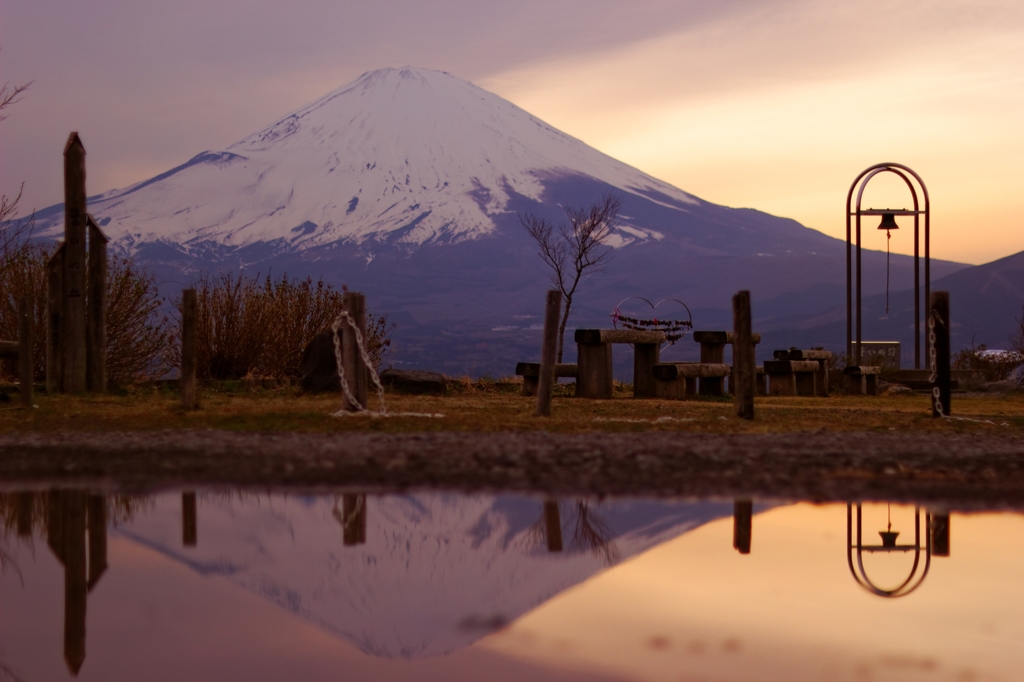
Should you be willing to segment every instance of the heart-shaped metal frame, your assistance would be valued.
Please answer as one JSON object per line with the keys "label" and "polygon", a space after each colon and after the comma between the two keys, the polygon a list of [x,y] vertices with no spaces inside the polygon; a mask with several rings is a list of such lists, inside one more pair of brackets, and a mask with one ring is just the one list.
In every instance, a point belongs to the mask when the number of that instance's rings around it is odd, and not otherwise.
{"label": "heart-shaped metal frame", "polygon": [[[663,331],[666,335],[666,340],[669,344],[673,344],[685,336],[693,327],[691,311],[686,304],[675,298],[663,299],[655,304],[645,298],[637,296],[631,296],[622,300],[615,308],[611,315],[614,328],[619,329],[620,325],[624,329],[642,331]],[[688,320],[660,320],[654,316],[651,320],[641,319],[623,315],[620,310],[622,304],[632,299],[637,299],[645,302],[654,310],[663,303],[672,302],[680,304],[686,311],[688,315]]]}

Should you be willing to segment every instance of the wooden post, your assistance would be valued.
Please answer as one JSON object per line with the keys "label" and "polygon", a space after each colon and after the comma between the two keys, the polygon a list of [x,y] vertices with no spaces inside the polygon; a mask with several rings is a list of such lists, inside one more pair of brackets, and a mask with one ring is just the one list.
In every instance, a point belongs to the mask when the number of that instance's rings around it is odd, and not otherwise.
{"label": "wooden post", "polygon": [[197,515],[196,492],[184,492],[182,495],[182,542],[184,547],[195,547],[197,544]]}
{"label": "wooden post", "polygon": [[553,553],[563,551],[563,545],[559,506],[557,500],[545,500],[544,507],[545,533],[548,551]]}
{"label": "wooden post", "polygon": [[[345,381],[358,405],[351,404],[343,390],[343,410],[354,412],[367,408],[369,378],[367,368],[361,357],[361,353],[351,326],[346,320],[342,323],[342,357]],[[365,343],[366,335],[366,312],[364,295],[356,292],[345,292],[343,299],[343,308],[354,322]]]}
{"label": "wooden post", "polygon": [[187,410],[196,409],[197,405],[196,394],[197,350],[197,301],[195,289],[188,289],[182,292],[181,366],[180,390],[183,409]]}
{"label": "wooden post", "polygon": [[64,150],[65,223],[63,295],[64,310],[63,359],[63,391],[77,393],[86,392],[86,226],[85,151],[77,132],[71,132]]}
{"label": "wooden post", "polygon": [[752,532],[752,500],[736,500],[734,503],[734,548],[738,550],[740,554],[749,554],[751,550]]}
{"label": "wooden post", "polygon": [[63,293],[64,257],[65,247],[61,244],[47,263],[47,306],[46,375],[45,382],[47,394],[53,394],[63,390],[63,352],[64,316]]}
{"label": "wooden post", "polygon": [[108,240],[91,216],[87,216],[89,256],[88,262],[87,341],[86,358],[88,391],[95,393],[105,393],[107,387],[106,364],[106,354],[107,342],[106,319],[107,247]]}
{"label": "wooden post", "polygon": [[19,320],[19,368],[20,396],[22,405],[27,408],[31,408],[33,401],[34,360],[33,349],[33,336],[34,318],[32,300],[29,296],[20,297],[18,302]]}
{"label": "wooden post", "polygon": [[756,374],[755,348],[752,339],[752,331],[750,293],[744,290],[737,293],[733,298],[734,328],[732,349],[733,359],[730,382],[734,397],[737,416],[744,419],[754,419],[754,401]]}
{"label": "wooden post", "polygon": [[92,590],[98,582],[108,567],[107,562],[107,509],[105,495],[88,495],[88,591]]}
{"label": "wooden post", "polygon": [[932,395],[933,417],[948,416],[951,412],[950,336],[949,293],[944,291],[931,292],[929,323],[929,358],[933,386]]}
{"label": "wooden post", "polygon": [[536,416],[550,416],[551,410],[552,391],[555,380],[555,370],[558,335],[558,330],[561,308],[562,296],[560,290],[548,290],[545,309],[544,333],[541,357],[540,375],[538,379]]}
{"label": "wooden post", "polygon": [[657,391],[657,382],[654,376],[654,366],[659,363],[660,355],[660,344],[646,344],[636,343],[634,347],[634,398],[655,398]]}
{"label": "wooden post", "polygon": [[365,544],[366,540],[366,495],[345,494],[343,498],[343,545],[350,546]]}

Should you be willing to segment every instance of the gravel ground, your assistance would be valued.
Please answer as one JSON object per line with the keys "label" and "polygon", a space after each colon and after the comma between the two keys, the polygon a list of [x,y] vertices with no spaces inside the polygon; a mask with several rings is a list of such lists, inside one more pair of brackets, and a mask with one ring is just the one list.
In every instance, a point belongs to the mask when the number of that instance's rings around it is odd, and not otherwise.
{"label": "gravel ground", "polygon": [[0,434],[0,487],[9,490],[54,487],[87,487],[113,492],[143,492],[182,487],[309,491],[340,489],[379,492],[415,489],[502,490],[569,496],[746,497],[824,501],[861,500],[919,501],[962,509],[1024,508],[1024,439],[870,433],[716,434],[552,434],[543,432],[394,434],[241,433],[221,431],[169,431],[161,432],[28,434]]}

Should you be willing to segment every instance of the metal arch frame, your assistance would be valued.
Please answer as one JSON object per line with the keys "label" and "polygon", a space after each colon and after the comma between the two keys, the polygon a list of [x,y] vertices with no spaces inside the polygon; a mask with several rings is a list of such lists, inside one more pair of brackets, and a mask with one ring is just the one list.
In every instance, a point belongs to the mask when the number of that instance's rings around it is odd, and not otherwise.
{"label": "metal arch frame", "polygon": [[[857,584],[872,594],[885,598],[897,598],[909,595],[920,587],[929,573],[932,553],[931,540],[931,514],[926,511],[925,546],[925,563],[922,574],[915,580],[920,564],[921,547],[920,506],[915,506],[915,540],[913,545],[897,545],[891,548],[886,548],[881,545],[863,546],[862,541],[862,512],[861,503],[857,503],[857,529],[856,544],[853,540],[852,521],[852,503],[847,503],[847,556],[849,569]],[[862,554],[865,550],[869,552],[901,550],[905,552],[913,550],[915,554],[912,568],[906,580],[895,588],[886,590],[875,585],[868,576],[864,567]],[[853,549],[857,549],[857,567],[854,566]]]}
{"label": "metal arch frame", "polygon": [[[861,217],[865,215],[879,215],[883,212],[914,216],[915,340],[915,369],[921,369],[921,319],[920,262],[920,216],[924,215],[924,299],[926,306],[930,296],[930,199],[926,185],[918,174],[907,166],[896,163],[878,163],[860,173],[851,185],[846,202],[847,342],[847,358],[855,358],[851,364],[859,366],[861,362],[862,333],[861,294]],[[894,173],[906,183],[913,199],[914,211],[869,209],[864,211],[861,206],[862,196],[867,185],[875,176],[887,172]],[[853,222],[855,222],[856,252],[856,345],[854,345],[853,282],[853,256],[852,252]],[[921,211],[918,193],[907,174],[917,181],[924,199],[924,207]],[[859,186],[855,210],[852,205],[854,192]],[[928,353],[926,338],[925,358]]]}

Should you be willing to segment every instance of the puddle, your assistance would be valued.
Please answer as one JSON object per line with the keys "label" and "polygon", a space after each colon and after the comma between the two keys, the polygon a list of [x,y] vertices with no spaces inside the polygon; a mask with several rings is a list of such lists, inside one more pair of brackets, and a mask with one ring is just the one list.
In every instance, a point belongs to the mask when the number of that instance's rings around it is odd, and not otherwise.
{"label": "puddle", "polygon": [[862,552],[847,547],[857,544],[858,505],[784,502],[549,499],[503,494],[316,495],[192,492],[133,497],[93,495],[79,491],[1,494],[0,680],[338,680],[1017,680],[1024,627],[1024,514],[978,512],[963,514],[876,503],[860,505]]}

